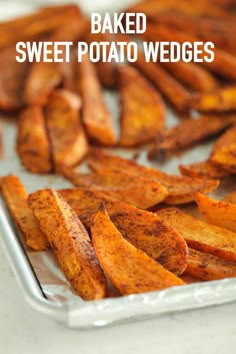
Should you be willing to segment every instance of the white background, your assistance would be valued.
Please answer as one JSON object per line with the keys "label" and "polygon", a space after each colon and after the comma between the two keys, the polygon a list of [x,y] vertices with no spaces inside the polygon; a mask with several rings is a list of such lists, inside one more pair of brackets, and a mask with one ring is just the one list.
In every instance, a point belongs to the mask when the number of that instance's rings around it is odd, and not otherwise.
{"label": "white background", "polygon": [[[126,354],[130,353],[141,354],[150,354],[154,353],[167,354],[173,353],[190,354],[234,354],[236,346],[236,303],[232,304],[184,313],[142,322],[133,323],[125,325],[102,329],[86,331],[70,330],[41,316],[30,308],[24,300],[7,262],[0,245],[0,353],[9,354],[48,354],[72,353],[85,354]],[[87,11],[118,11],[132,1],[108,1],[104,0],[98,1],[84,0],[77,3],[84,3],[83,8]],[[26,9],[26,2],[19,1],[14,4],[9,2],[0,2],[0,14],[2,18],[10,17],[18,14],[20,9]],[[27,4],[40,3],[28,1]]]}

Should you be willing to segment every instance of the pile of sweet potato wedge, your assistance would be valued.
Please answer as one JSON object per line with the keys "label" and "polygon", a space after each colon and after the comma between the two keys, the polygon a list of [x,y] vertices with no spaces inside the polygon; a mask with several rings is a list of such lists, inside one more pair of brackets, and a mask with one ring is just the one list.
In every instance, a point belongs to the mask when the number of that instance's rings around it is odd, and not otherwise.
{"label": "pile of sweet potato wedge", "polygon": [[[29,195],[17,176],[9,175],[0,177],[0,190],[25,246],[37,252],[50,248],[55,255],[59,265],[75,292],[87,301],[111,296],[108,284],[113,284],[117,296],[164,289],[189,283],[236,277],[236,191],[221,201],[210,198],[207,194],[217,189],[222,179],[236,175],[236,48],[234,35],[236,14],[230,10],[234,2],[230,0],[202,0],[189,6],[188,0],[158,2],[154,0],[146,0],[130,7],[127,12],[144,12],[148,21],[147,31],[137,39],[152,41],[182,41],[213,40],[216,44],[214,63],[147,63],[141,50],[137,62],[120,66],[113,62],[93,64],[86,55],[79,64],[76,57],[76,41],[131,41],[127,35],[91,34],[89,20],[76,5],[67,5],[44,8],[31,15],[0,24],[0,29],[8,37],[0,36],[0,111],[16,114],[17,136],[16,151],[25,170],[38,175],[51,173],[60,174],[73,184],[74,188],[56,190],[45,188]],[[17,63],[15,59],[15,43],[20,40],[39,41],[47,39],[53,41],[73,41],[70,63]],[[211,153],[199,162],[183,165],[180,158],[179,168],[181,175],[165,173],[157,163],[164,163],[174,155],[214,138]],[[119,92],[120,97],[119,124],[119,137],[116,132],[114,118],[108,108],[103,88]],[[116,152],[115,147],[121,152],[144,153],[152,162],[151,167],[144,166]],[[168,109],[173,111],[179,120],[176,126],[168,127]],[[202,218],[193,216],[184,204],[194,202]],[[82,173],[82,164],[86,164],[88,172]]]}

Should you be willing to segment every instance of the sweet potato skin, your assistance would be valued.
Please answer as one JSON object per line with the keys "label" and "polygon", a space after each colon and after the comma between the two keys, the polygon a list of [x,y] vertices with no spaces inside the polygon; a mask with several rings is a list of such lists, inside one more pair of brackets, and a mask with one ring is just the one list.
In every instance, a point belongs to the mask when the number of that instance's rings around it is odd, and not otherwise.
{"label": "sweet potato skin", "polygon": [[127,172],[123,171],[118,172],[110,169],[103,169],[87,174],[76,173],[76,168],[70,170],[66,169],[63,173],[65,177],[69,179],[74,185],[81,188],[90,189],[94,191],[101,191],[112,197],[116,198],[124,202],[142,209],[147,209],[163,201],[168,195],[167,189],[157,182],[141,177],[131,175]]}
{"label": "sweet potato skin", "polygon": [[132,147],[141,145],[155,139],[158,133],[159,133],[164,129],[165,119],[165,106],[161,97],[158,93],[142,75],[132,67],[124,66],[118,69],[118,78],[121,100],[121,135],[119,144],[124,147]]}
{"label": "sweet potato skin", "polygon": [[47,125],[48,132],[52,147],[52,154],[54,167],[57,172],[61,172],[62,169],[72,166],[80,162],[85,156],[88,150],[87,140],[83,129],[79,120],[79,116],[77,111],[80,105],[80,100],[71,93],[63,90],[57,90],[51,95],[50,100],[45,109],[46,127]]}
{"label": "sweet potato skin", "polygon": [[200,193],[196,193],[195,200],[201,212],[206,219],[210,223],[227,229],[232,231],[236,233],[236,205],[223,201],[218,201],[211,198]]}
{"label": "sweet potato skin", "polygon": [[15,224],[17,228],[22,235],[25,240],[26,244],[32,249],[36,251],[42,251],[50,247],[47,238],[41,230],[37,220],[34,216],[30,208],[27,203],[27,199],[28,195],[24,187],[20,181],[19,178],[13,175],[9,175],[1,178],[0,184],[1,192]]}
{"label": "sweet potato skin", "polygon": [[28,201],[42,229],[46,235],[53,251],[57,258],[59,264],[65,275],[77,293],[85,300],[90,300],[99,299],[105,297],[106,289],[106,282],[105,277],[96,257],[88,234],[84,227],[73,210],[57,192],[48,189],[35,192],[29,196]]}
{"label": "sweet potato skin", "polygon": [[209,253],[217,257],[227,260],[235,262],[236,260],[236,233],[220,227],[207,223],[179,210],[175,208],[166,208],[168,209],[163,209],[157,212],[158,217],[174,228],[184,238],[187,243],[189,247],[198,250],[202,252]]}
{"label": "sweet potato skin", "polygon": [[185,283],[173,274],[165,269],[151,258],[147,256],[147,254],[137,249],[124,239],[119,231],[111,221],[103,205],[99,209],[95,216],[91,227],[92,237],[94,248],[98,258],[103,268],[111,281],[119,291],[121,294],[126,295],[164,289],[176,285],[182,285]]}
{"label": "sweet potato skin", "polygon": [[139,249],[143,251],[160,263],[167,269],[177,275],[182,274],[186,268],[187,262],[187,247],[185,242],[181,236],[163,222],[154,214],[137,208],[113,198],[107,196],[105,193],[77,188],[73,189],[59,190],[59,192],[72,207],[86,227],[90,227],[92,218],[101,203],[104,203],[112,221],[121,233],[125,239]]}
{"label": "sweet potato skin", "polygon": [[89,57],[85,55],[82,62],[78,64],[79,82],[79,91],[82,97],[83,104],[82,107],[82,116],[85,129],[87,133],[91,140],[99,144],[107,146],[113,146],[116,142],[115,134],[113,129],[111,116],[104,102],[101,89],[96,72],[95,66],[90,62]]}
{"label": "sweet potato skin", "polygon": [[219,179],[228,175],[229,175],[229,173],[219,166],[215,166],[210,159],[208,160],[191,164],[187,165],[179,165],[179,169],[182,175],[188,176],[191,177],[206,178],[215,179]]}
{"label": "sweet potato skin", "polygon": [[195,178],[176,176],[178,175],[170,175],[163,172],[157,169],[145,167],[138,164],[132,161],[121,158],[117,156],[112,156],[105,153],[98,149],[93,149],[89,155],[88,159],[88,163],[91,168],[96,171],[107,168],[112,169],[116,171],[120,171],[122,170],[127,171],[135,176],[142,176],[148,179],[159,182],[160,184],[166,188],[169,194],[165,200],[165,203],[173,205],[178,204],[182,204],[187,203],[194,200],[194,196],[196,192],[208,193],[218,187],[219,181],[217,180],[212,180]]}
{"label": "sweet potato skin", "polygon": [[52,170],[51,151],[50,143],[47,135],[45,123],[43,115],[42,108],[38,106],[32,106],[27,108],[21,112],[18,124],[17,145],[17,151],[22,163],[26,168],[28,170],[35,173],[47,173]]}
{"label": "sweet potato skin", "polygon": [[209,254],[205,253],[189,248],[189,252],[188,265],[185,274],[190,276],[197,277],[204,281],[208,281],[221,279],[233,277],[236,277],[236,263],[224,260]]}

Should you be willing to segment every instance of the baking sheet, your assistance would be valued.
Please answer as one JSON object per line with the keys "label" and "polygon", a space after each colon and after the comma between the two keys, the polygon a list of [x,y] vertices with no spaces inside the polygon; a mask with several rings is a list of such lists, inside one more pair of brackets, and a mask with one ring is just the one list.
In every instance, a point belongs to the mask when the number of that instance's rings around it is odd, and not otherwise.
{"label": "baking sheet", "polygon": [[[27,300],[36,310],[69,326],[84,328],[100,326],[136,319],[148,318],[169,313],[175,311],[179,311],[228,302],[236,299],[236,279],[227,279],[219,281],[200,283],[155,292],[103,300],[85,302],[72,292],[73,291],[58,267],[51,251],[41,252],[36,253],[29,250],[24,250],[14,226],[1,200],[0,213],[0,230],[3,244],[17,278]],[[47,187],[56,189],[72,187],[71,183],[57,175],[48,175],[40,176],[28,173],[21,164],[15,152],[16,130],[15,118],[7,118],[2,116],[3,124],[3,134],[4,156],[0,163],[0,175],[13,173],[18,175],[26,187],[29,193],[41,188]],[[138,162],[147,165],[151,165],[169,173],[178,173],[178,163],[187,164],[191,162],[204,160],[208,155],[212,142],[198,146],[179,155],[173,156],[163,164],[151,163],[145,159],[146,154],[144,150],[139,150]],[[112,113],[118,136],[119,100],[117,93],[104,91],[105,99]],[[227,193],[235,189],[235,178],[229,177],[222,182],[220,187],[212,195],[217,198],[221,198]],[[19,1],[12,12],[12,17],[32,9],[32,4],[28,7]],[[113,152],[118,153],[125,157],[131,157],[138,150],[113,150]],[[167,124],[171,126],[177,123],[177,119],[169,109],[167,117]],[[9,18],[9,6],[13,9],[13,4],[9,3],[1,3],[1,17],[4,17],[4,7]],[[98,11],[106,10],[105,3],[110,6],[106,8],[111,10],[111,2],[101,1]],[[119,8],[114,8],[114,11],[120,10],[122,5],[127,5],[128,1],[119,1]],[[88,7],[95,11],[95,1],[90,1]],[[192,212],[196,212],[192,206]],[[103,3],[103,10],[100,8]]]}

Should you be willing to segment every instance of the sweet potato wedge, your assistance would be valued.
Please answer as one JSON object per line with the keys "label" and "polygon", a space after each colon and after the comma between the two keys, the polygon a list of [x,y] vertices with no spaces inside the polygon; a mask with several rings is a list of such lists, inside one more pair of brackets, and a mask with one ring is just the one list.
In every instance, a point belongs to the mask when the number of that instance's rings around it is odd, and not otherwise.
{"label": "sweet potato wedge", "polygon": [[198,278],[192,276],[185,273],[180,276],[180,277],[186,284],[190,284],[200,282],[202,282],[202,280]]}
{"label": "sweet potato wedge", "polygon": [[168,271],[142,251],[137,249],[126,240],[112,222],[109,217],[105,209],[104,205],[101,205],[98,211],[94,217],[91,229],[93,245],[97,256],[103,268],[111,281],[121,294],[126,295],[151,291],[165,289],[172,286],[183,285],[183,281],[172,273]]}
{"label": "sweet potato wedge", "polygon": [[236,86],[229,86],[231,87],[226,87],[207,93],[199,93],[194,95],[191,99],[191,107],[200,111],[207,112],[216,111],[220,112],[227,111],[231,111],[236,109]]}
{"label": "sweet potato wedge", "polygon": [[51,151],[49,140],[47,135],[45,123],[42,108],[38,106],[32,106],[27,108],[21,112],[18,124],[17,147],[17,151],[22,163],[26,168],[28,170],[35,173],[47,173],[52,170]]}
{"label": "sweet potato wedge", "polygon": [[175,208],[166,208],[168,209],[163,209],[157,212],[158,217],[175,229],[185,240],[189,247],[203,252],[208,253],[220,258],[235,262],[236,260],[236,233],[220,227],[207,223],[179,210]]}
{"label": "sweet potato wedge", "polygon": [[183,177],[175,175],[170,175],[163,172],[157,169],[145,167],[138,164],[132,161],[121,158],[117,156],[112,156],[102,152],[103,151],[96,149],[92,149],[88,159],[88,163],[91,168],[96,171],[107,168],[112,169],[116,171],[127,171],[131,174],[135,176],[141,176],[148,179],[159,182],[163,186],[166,188],[169,194],[165,200],[165,203],[170,204],[182,204],[187,203],[194,200],[194,196],[195,192],[208,193],[218,187],[219,181],[215,180],[200,179],[198,178]]}
{"label": "sweet potato wedge", "polygon": [[114,130],[112,124],[112,119],[103,99],[102,92],[98,79],[95,66],[90,61],[87,55],[83,56],[83,61],[79,65],[79,88],[82,98],[83,103],[82,108],[82,116],[86,131],[91,140],[103,145],[110,146],[114,145],[116,142]]}
{"label": "sweet potato wedge", "polygon": [[49,244],[46,237],[41,230],[37,220],[34,216],[30,208],[27,203],[27,199],[28,195],[24,187],[20,181],[19,178],[13,175],[9,175],[1,178],[0,184],[1,192],[11,215],[14,222],[18,230],[25,240],[26,244],[32,249],[36,251],[41,251],[47,249],[49,246]]}
{"label": "sweet potato wedge", "polygon": [[132,67],[126,66],[118,68],[118,77],[121,101],[121,134],[119,144],[124,147],[132,147],[141,145],[155,139],[158,133],[159,133],[164,129],[165,119],[165,106],[161,96],[158,93],[142,75]]}
{"label": "sweet potato wedge", "polygon": [[164,62],[160,64],[177,80],[185,86],[193,91],[205,92],[214,90],[219,87],[219,82],[215,79],[213,75],[204,68],[197,64],[192,62],[187,62],[180,61],[175,63],[171,62]]}
{"label": "sweet potato wedge", "polygon": [[[236,80],[236,60],[235,56],[217,48],[214,48],[214,59],[211,63],[204,60],[204,56],[208,54],[203,51],[199,55],[203,60],[202,65],[214,73],[225,79]],[[200,41],[198,38],[192,35],[187,31],[183,31],[177,30],[161,24],[149,23],[146,31],[142,35],[146,40],[151,41],[175,41],[181,43],[188,42],[192,43]]]}
{"label": "sweet potato wedge", "polygon": [[183,121],[175,127],[167,129],[163,132],[157,140],[153,143],[149,149],[148,156],[151,159],[164,156],[170,153],[193,145],[206,139],[218,134],[226,128],[234,123],[236,119],[236,117],[233,113],[232,115],[203,115],[196,119],[188,119]]}
{"label": "sweet potato wedge", "polygon": [[90,227],[92,218],[101,203],[104,203],[112,221],[126,239],[137,248],[139,248],[164,266],[164,267],[177,275],[184,273],[187,263],[187,247],[185,242],[181,236],[170,227],[163,222],[153,213],[138,209],[128,204],[124,203],[101,192],[76,188],[78,189],[71,189],[59,190],[59,192],[72,207],[86,227]]}
{"label": "sweet potato wedge", "polygon": [[236,277],[236,263],[219,258],[214,256],[210,254],[205,253],[189,248],[189,252],[188,265],[184,275],[189,275],[195,277],[197,277],[204,281],[208,281],[221,279],[233,277]]}
{"label": "sweet potato wedge", "polygon": [[235,174],[236,172],[236,143],[234,143],[230,145],[221,149],[211,157],[211,161],[217,166],[218,166],[231,173]]}
{"label": "sweet potato wedge", "polygon": [[200,193],[196,193],[195,200],[202,214],[210,223],[227,229],[232,231],[236,233],[236,205],[223,201],[218,201],[211,198]]}
{"label": "sweet potato wedge", "polygon": [[80,188],[90,189],[94,191],[101,191],[112,197],[116,198],[124,202],[142,209],[147,209],[163,201],[168,195],[167,189],[158,182],[152,181],[143,177],[134,176],[125,171],[120,171],[118,172],[110,169],[104,170],[104,169],[88,174],[81,174],[74,169],[72,170],[64,170],[63,174],[67,178],[76,186]]}
{"label": "sweet potato wedge", "polygon": [[209,157],[208,160],[202,162],[196,163],[191,164],[186,166],[181,165],[179,166],[180,172],[184,175],[192,177],[196,177],[217,178],[221,178],[230,174],[224,167],[216,164],[212,161],[212,157],[216,154],[223,148],[230,146],[235,141],[236,137],[236,125],[234,125],[228,129],[218,138],[214,144]]}
{"label": "sweet potato wedge", "polygon": [[0,110],[9,113],[16,112],[23,108],[24,104],[24,101],[22,93],[24,85],[30,66],[30,64],[26,61],[23,63],[18,63],[15,58],[16,52],[14,47],[8,47],[1,51],[0,60]]}
{"label": "sweet potato wedge", "polygon": [[190,97],[190,93],[176,80],[158,63],[146,62],[144,54],[140,51],[138,54],[138,58],[136,62],[130,63],[147,77],[146,78],[152,82],[152,83],[161,93],[177,111],[183,111],[188,110],[189,106]]}
{"label": "sweet potato wedge", "polygon": [[104,274],[99,264],[95,254],[88,234],[84,227],[73,210],[57,192],[49,189],[46,189],[35,192],[29,196],[28,201],[32,209],[34,214],[38,221],[48,240],[62,270],[74,289],[83,299],[88,300],[99,299],[105,297],[106,291],[106,282]]}
{"label": "sweet potato wedge", "polygon": [[229,203],[236,204],[236,192],[231,192],[233,193],[229,193],[224,199],[224,201]]}
{"label": "sweet potato wedge", "polygon": [[80,99],[75,95],[69,92],[62,90],[56,90],[51,96],[48,104],[45,110],[46,123],[52,147],[52,156],[55,170],[59,172],[66,167],[72,166],[80,162],[85,156],[88,150],[88,146],[85,134],[81,124],[80,123],[78,111],[80,104]]}

